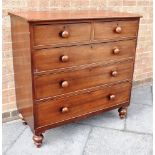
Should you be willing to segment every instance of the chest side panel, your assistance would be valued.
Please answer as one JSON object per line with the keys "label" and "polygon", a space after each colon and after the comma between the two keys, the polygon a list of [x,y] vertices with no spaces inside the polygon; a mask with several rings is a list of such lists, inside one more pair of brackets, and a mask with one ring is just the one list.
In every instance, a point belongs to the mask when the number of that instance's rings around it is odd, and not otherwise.
{"label": "chest side panel", "polygon": [[11,19],[11,25],[12,39],[13,57],[14,73],[15,83],[16,99],[17,107],[19,111],[22,115],[23,116],[25,121],[29,124],[32,130],[33,130],[34,126],[33,109],[33,102],[32,83],[31,60],[30,43],[30,39],[29,24],[24,20],[18,17],[12,16]]}

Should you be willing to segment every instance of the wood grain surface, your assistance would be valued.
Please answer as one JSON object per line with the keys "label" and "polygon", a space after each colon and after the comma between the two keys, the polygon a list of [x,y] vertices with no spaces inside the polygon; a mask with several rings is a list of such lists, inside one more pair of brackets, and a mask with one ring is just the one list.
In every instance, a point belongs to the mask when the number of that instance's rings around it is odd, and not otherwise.
{"label": "wood grain surface", "polygon": [[[86,93],[70,97],[66,97],[58,99],[45,101],[46,102],[39,102],[36,106],[36,127],[44,126],[47,125],[52,124],[66,120],[70,118],[70,119],[74,117],[82,115],[96,111],[103,109],[105,109],[124,102],[128,102],[129,98],[129,94],[131,86],[131,83],[126,82],[118,85],[111,86],[107,86],[103,87],[98,90],[87,92]],[[69,111],[63,112],[62,111],[63,107],[64,108],[67,107]],[[110,99],[110,95],[115,95],[115,99]]]}
{"label": "wood grain surface", "polygon": [[[104,40],[117,39],[121,37],[121,38],[132,37],[137,36],[138,28],[138,20],[131,20],[127,21],[120,21],[104,22],[96,22],[94,25],[94,40]],[[120,27],[121,29],[121,30],[118,34],[116,31],[117,27]]]}
{"label": "wood grain surface", "polygon": [[[101,62],[106,63],[111,60],[117,61],[122,59],[125,58],[134,57],[135,54],[136,40],[127,40],[123,41],[120,41],[104,43],[94,44],[89,45],[65,47],[48,49],[37,50],[33,52],[34,72],[48,71],[48,70],[64,68],[69,67],[82,65],[89,64],[97,62]],[[62,59],[63,56],[67,56],[68,60],[64,62],[63,63]],[[114,53],[115,48],[119,49],[119,53]]]}
{"label": "wood grain surface", "polygon": [[22,117],[31,128],[31,130],[34,130],[34,126],[33,107],[33,89],[32,78],[31,59],[30,39],[29,30],[29,24],[24,20],[18,17],[13,17],[12,19],[11,17],[11,22],[12,40],[13,58],[14,72],[15,86],[16,98],[16,102],[19,113],[21,113]]}
{"label": "wood grain surface", "polygon": [[[42,25],[37,25],[33,26],[34,40],[34,46],[40,46],[54,44],[60,44],[64,43],[65,44],[71,42],[78,42],[89,41],[91,36],[91,24],[89,23],[77,23],[69,24],[65,23],[67,24],[60,24]],[[68,37],[62,37],[62,33],[65,31],[68,32]]]}
{"label": "wood grain surface", "polygon": [[137,18],[142,17],[141,15],[130,13],[121,12],[101,10],[54,10],[56,11],[52,10],[54,11],[32,11],[10,12],[9,15],[12,16],[19,16],[19,17],[24,19],[30,22],[47,21],[52,21],[69,20],[78,20],[95,19],[104,19],[125,18]]}
{"label": "wood grain surface", "polygon": [[[111,64],[106,66],[102,65],[97,65],[92,67],[88,67],[83,69],[78,69],[75,71],[67,71],[54,74],[51,74],[39,76],[35,76],[34,79],[35,95],[35,99],[40,99],[58,95],[71,92],[72,91],[76,91],[82,89],[86,89],[90,87],[92,87],[103,84],[110,83],[127,79],[131,79],[132,75],[132,70],[133,64],[132,60],[128,61]],[[62,87],[62,83],[65,81],[69,82],[68,83],[68,87]],[[116,71],[118,72],[117,76],[113,76],[111,72]]]}

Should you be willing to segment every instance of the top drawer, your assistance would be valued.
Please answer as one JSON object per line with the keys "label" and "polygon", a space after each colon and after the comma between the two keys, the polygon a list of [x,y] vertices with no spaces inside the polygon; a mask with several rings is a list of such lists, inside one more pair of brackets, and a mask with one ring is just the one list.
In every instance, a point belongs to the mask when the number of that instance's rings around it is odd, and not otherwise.
{"label": "top drawer", "polygon": [[65,44],[69,42],[71,43],[78,42],[82,42],[89,41],[91,36],[91,24],[89,23],[78,23],[72,24],[73,23],[69,24],[60,24],[42,25],[34,25],[33,28],[33,36],[34,40],[33,41],[33,46],[44,46],[58,44]]}
{"label": "top drawer", "polygon": [[136,37],[137,35],[138,29],[138,25],[139,21],[138,20],[134,20],[132,21],[120,21],[104,22],[96,22],[94,25],[94,40],[111,40],[123,38],[130,37]]}

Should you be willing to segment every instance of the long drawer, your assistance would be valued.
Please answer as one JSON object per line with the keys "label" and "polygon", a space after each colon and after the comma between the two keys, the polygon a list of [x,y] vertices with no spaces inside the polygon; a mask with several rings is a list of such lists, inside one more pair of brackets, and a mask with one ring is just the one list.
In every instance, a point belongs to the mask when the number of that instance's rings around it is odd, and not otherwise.
{"label": "long drawer", "polygon": [[132,21],[128,20],[130,21],[118,21],[102,22],[96,22],[94,25],[94,40],[113,40],[122,38],[133,37],[137,37],[138,27],[138,22],[140,21],[136,20],[130,20]]}
{"label": "long drawer", "polygon": [[131,80],[133,69],[133,63],[132,59],[130,59],[123,62],[119,62],[112,64],[105,65],[101,64],[92,66],[89,66],[85,68],[81,68],[76,70],[64,70],[64,72],[60,72],[52,74],[37,76],[34,77],[35,98],[35,99],[39,99],[46,98],[52,96],[63,94],[78,90],[96,86],[98,85],[110,83],[119,81],[127,79]]}
{"label": "long drawer", "polygon": [[36,72],[47,71],[49,70],[63,68],[75,66],[86,64],[90,64],[96,62],[107,62],[111,60],[116,61],[117,59],[117,61],[121,59],[130,57],[134,57],[135,53],[136,40],[125,40],[127,41],[122,41],[105,43],[88,45],[78,46],[66,47],[58,48],[46,49],[38,50],[33,52],[33,63],[34,71]]}
{"label": "long drawer", "polygon": [[45,46],[57,44],[63,44],[77,42],[82,42],[89,41],[91,36],[91,24],[89,23],[74,23],[72,24],[66,23],[62,24],[57,24],[39,25],[34,25],[33,28],[33,39],[34,37],[33,45],[34,47],[39,46]]}
{"label": "long drawer", "polygon": [[91,90],[84,93],[75,95],[68,97],[57,98],[52,100],[50,100],[43,102],[36,103],[35,107],[36,121],[36,126],[38,127],[42,126],[56,123],[77,117],[83,115],[97,111],[111,107],[124,103],[129,101],[131,85],[131,83],[127,82],[111,86],[103,86],[99,88],[96,90]]}

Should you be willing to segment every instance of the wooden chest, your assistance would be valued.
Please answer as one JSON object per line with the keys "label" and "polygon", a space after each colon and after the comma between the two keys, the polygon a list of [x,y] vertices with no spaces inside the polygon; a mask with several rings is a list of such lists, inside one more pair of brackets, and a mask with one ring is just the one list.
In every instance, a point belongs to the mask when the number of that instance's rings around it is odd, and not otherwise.
{"label": "wooden chest", "polygon": [[135,57],[138,29],[140,16],[127,13],[121,13],[105,11],[52,11],[50,12],[31,12],[9,13],[11,17],[12,42],[16,92],[17,106],[21,117],[30,127],[34,134],[33,139],[37,147],[41,146],[43,138],[42,133],[47,129],[80,119],[105,111],[118,108],[119,116],[123,119],[127,113],[127,107],[130,102],[130,98]]}

